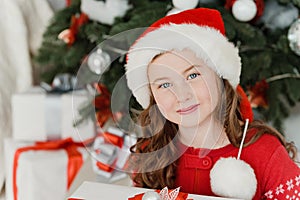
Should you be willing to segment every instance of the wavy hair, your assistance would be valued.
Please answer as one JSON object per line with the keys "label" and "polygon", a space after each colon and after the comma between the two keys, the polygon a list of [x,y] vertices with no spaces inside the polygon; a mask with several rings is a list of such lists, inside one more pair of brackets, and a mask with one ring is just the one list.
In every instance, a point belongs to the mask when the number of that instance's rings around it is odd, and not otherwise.
{"label": "wavy hair", "polygon": [[[165,119],[164,118],[157,107],[153,97],[151,94],[149,107],[143,111],[141,113],[138,117],[138,121],[142,128],[143,138],[139,138],[136,144],[132,146],[130,150],[132,153],[129,165],[134,172],[131,177],[137,187],[143,187],[147,188],[160,189],[166,186],[173,189],[176,177],[177,160],[173,161],[174,157],[179,155],[179,151],[176,147],[176,137],[178,130],[178,125],[171,122]],[[232,87],[227,80],[223,80],[225,92],[221,94],[226,98],[226,102],[219,102],[219,105],[217,109],[224,106],[222,114],[225,131],[230,142],[234,147],[239,147],[242,137],[242,131],[244,126],[239,107],[241,98],[238,94]],[[286,141],[281,133],[261,121],[255,120],[249,124],[249,129],[253,128],[257,129],[257,133],[255,135],[248,139],[244,146],[247,146],[253,143],[264,134],[270,134],[276,136],[286,149],[292,159],[295,159],[296,155],[296,148],[294,143]],[[153,155],[156,156],[137,156],[140,154],[155,152],[156,151],[160,152]],[[148,171],[152,168],[156,170]]]}

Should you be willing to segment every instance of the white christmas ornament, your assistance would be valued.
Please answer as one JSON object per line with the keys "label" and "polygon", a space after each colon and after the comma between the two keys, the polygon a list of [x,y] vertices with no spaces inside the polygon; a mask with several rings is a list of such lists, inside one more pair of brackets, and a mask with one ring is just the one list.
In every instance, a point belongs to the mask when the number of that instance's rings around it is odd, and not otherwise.
{"label": "white christmas ornament", "polygon": [[168,12],[166,15],[168,16],[169,15],[176,14],[182,12],[183,10],[176,8],[174,8],[169,11]]}
{"label": "white christmas ornament", "polygon": [[178,9],[181,10],[193,9],[194,8],[198,5],[198,1],[200,0],[172,0],[173,6]]}
{"label": "white christmas ornament", "polygon": [[293,23],[289,29],[288,34],[289,45],[292,50],[293,51],[298,55],[300,56],[300,18]]}
{"label": "white christmas ornament", "polygon": [[87,14],[90,19],[93,20],[100,22],[100,23],[112,25],[114,23],[114,19],[117,17],[123,17],[128,9],[132,7],[128,4],[128,0],[108,0],[104,1],[88,0],[82,0],[81,3],[81,11],[86,14]]}
{"label": "white christmas ornament", "polygon": [[105,52],[100,48],[97,49],[97,50],[90,54],[87,60],[87,63],[90,70],[96,74],[100,75],[100,74],[104,73],[109,66],[111,62],[111,60],[109,54]]}
{"label": "white christmas ornament", "polygon": [[284,4],[280,4],[276,1],[266,1],[263,14],[259,20],[259,22],[263,22],[264,26],[272,30],[274,30],[278,28],[280,29],[284,29],[288,27],[298,18],[299,14],[297,7],[295,7],[292,3]]}
{"label": "white christmas ornament", "polygon": [[245,22],[252,20],[256,15],[257,11],[257,8],[255,2],[252,0],[236,0],[232,7],[232,13],[235,18],[240,21]]}

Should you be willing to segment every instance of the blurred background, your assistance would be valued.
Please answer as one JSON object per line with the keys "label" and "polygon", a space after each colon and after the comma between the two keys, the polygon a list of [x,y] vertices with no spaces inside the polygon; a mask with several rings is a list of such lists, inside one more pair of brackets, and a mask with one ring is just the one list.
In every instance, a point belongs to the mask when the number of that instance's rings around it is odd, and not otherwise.
{"label": "blurred background", "polygon": [[[0,11],[0,129],[0,188],[3,199],[12,199],[16,191],[12,189],[16,164],[12,159],[20,148],[31,146],[37,141],[51,142],[62,139],[68,147],[75,145],[63,140],[70,137],[73,142],[84,142],[90,150],[89,154],[101,157],[106,167],[106,172],[101,164],[90,161],[87,170],[94,172],[88,174],[101,182],[114,182],[125,178],[123,174],[115,174],[110,166],[118,160],[121,169],[125,161],[120,161],[120,148],[127,152],[134,139],[128,137],[136,136],[129,125],[127,113],[133,116],[140,108],[133,97],[121,97],[114,103],[115,110],[111,109],[110,98],[114,88],[124,74],[125,53],[134,40],[131,35],[126,36],[125,31],[146,27],[161,17],[196,7],[206,7],[218,9],[223,16],[227,37],[239,48],[243,66],[241,78],[241,85],[249,97],[256,119],[261,119],[278,129],[289,141],[293,141],[300,149],[300,21],[299,16],[300,0],[100,0],[2,0]],[[110,148],[104,145],[106,137],[118,139]],[[32,155],[33,160],[51,157],[51,155]],[[99,154],[99,149],[111,152],[104,156]],[[61,191],[61,196],[66,195],[70,187]],[[84,164],[88,155],[81,153]],[[127,86],[124,81],[122,90],[127,91]],[[53,179],[52,186],[60,180]],[[61,169],[53,164],[56,171]],[[58,146],[55,150],[67,147]],[[42,198],[48,192],[40,194]],[[135,37],[142,33],[137,31]],[[24,166],[24,174],[28,169]],[[95,138],[99,139],[95,145]],[[88,143],[93,139],[93,144]],[[83,174],[80,179],[85,179]],[[118,33],[121,37],[115,37]]]}

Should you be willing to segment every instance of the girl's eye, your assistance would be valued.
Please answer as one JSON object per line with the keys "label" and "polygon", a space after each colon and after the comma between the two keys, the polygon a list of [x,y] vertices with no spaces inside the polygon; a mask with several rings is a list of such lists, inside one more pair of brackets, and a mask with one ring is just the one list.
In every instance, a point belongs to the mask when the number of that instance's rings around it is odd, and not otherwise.
{"label": "girl's eye", "polygon": [[187,79],[189,80],[190,79],[194,79],[200,75],[199,73],[193,73],[189,75]]}
{"label": "girl's eye", "polygon": [[159,88],[167,88],[171,86],[171,84],[169,83],[164,83],[160,85],[159,84]]}

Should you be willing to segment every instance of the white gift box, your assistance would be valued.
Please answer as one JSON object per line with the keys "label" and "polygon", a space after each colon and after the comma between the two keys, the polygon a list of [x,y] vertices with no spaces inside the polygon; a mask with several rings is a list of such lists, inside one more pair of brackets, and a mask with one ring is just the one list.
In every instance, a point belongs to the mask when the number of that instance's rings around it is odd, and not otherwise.
{"label": "white gift box", "polygon": [[[75,180],[68,177],[69,173],[73,169],[69,164],[71,159],[68,154],[66,149],[61,148],[49,150],[27,150],[20,153],[16,163],[15,158],[15,153],[24,147],[31,148],[35,143],[18,141],[11,139],[6,139],[4,143],[5,147],[5,164],[6,182],[5,188],[6,200],[54,200],[61,200],[65,199],[68,191],[68,187],[71,183],[70,180]],[[83,162],[85,161],[88,156],[88,152],[85,147],[79,147],[75,146],[75,148],[81,157]],[[79,172],[75,170],[75,176]],[[81,164],[76,166],[80,168]],[[17,198],[13,198],[15,194]],[[69,171],[68,167],[71,167]],[[12,174],[15,173],[15,176]]]}
{"label": "white gift box", "polygon": [[[118,185],[108,184],[93,182],[85,182],[67,199],[70,200],[80,200],[84,199],[91,200],[97,200],[101,199],[110,200],[128,200],[128,198],[133,197],[138,194],[146,192],[152,190],[148,189],[135,187],[124,186]],[[228,200],[231,198],[226,198],[207,196],[202,195],[188,194],[188,199],[199,200]]]}
{"label": "white gift box", "polygon": [[94,124],[91,119],[87,119],[77,126],[72,125],[79,116],[79,106],[88,99],[88,93],[84,90],[80,90],[68,93],[60,94],[47,94],[41,87],[36,87],[26,92],[14,94],[12,98],[12,111],[13,133],[13,139],[32,141],[43,141],[63,138],[72,137],[74,141],[83,141],[95,137],[95,129]]}
{"label": "white gift box", "polygon": [[[91,152],[93,165],[93,169],[97,175],[102,176],[108,180],[110,179],[123,178],[125,174],[123,171],[123,167],[124,167],[130,154],[130,147],[136,143],[136,139],[125,134],[119,129],[115,127],[109,126],[106,132],[118,138],[122,141],[122,144],[115,144],[111,141],[105,141],[105,136],[100,136],[96,137],[93,146],[94,151]],[[103,163],[106,167],[106,170],[99,168],[99,162],[103,167]]]}

